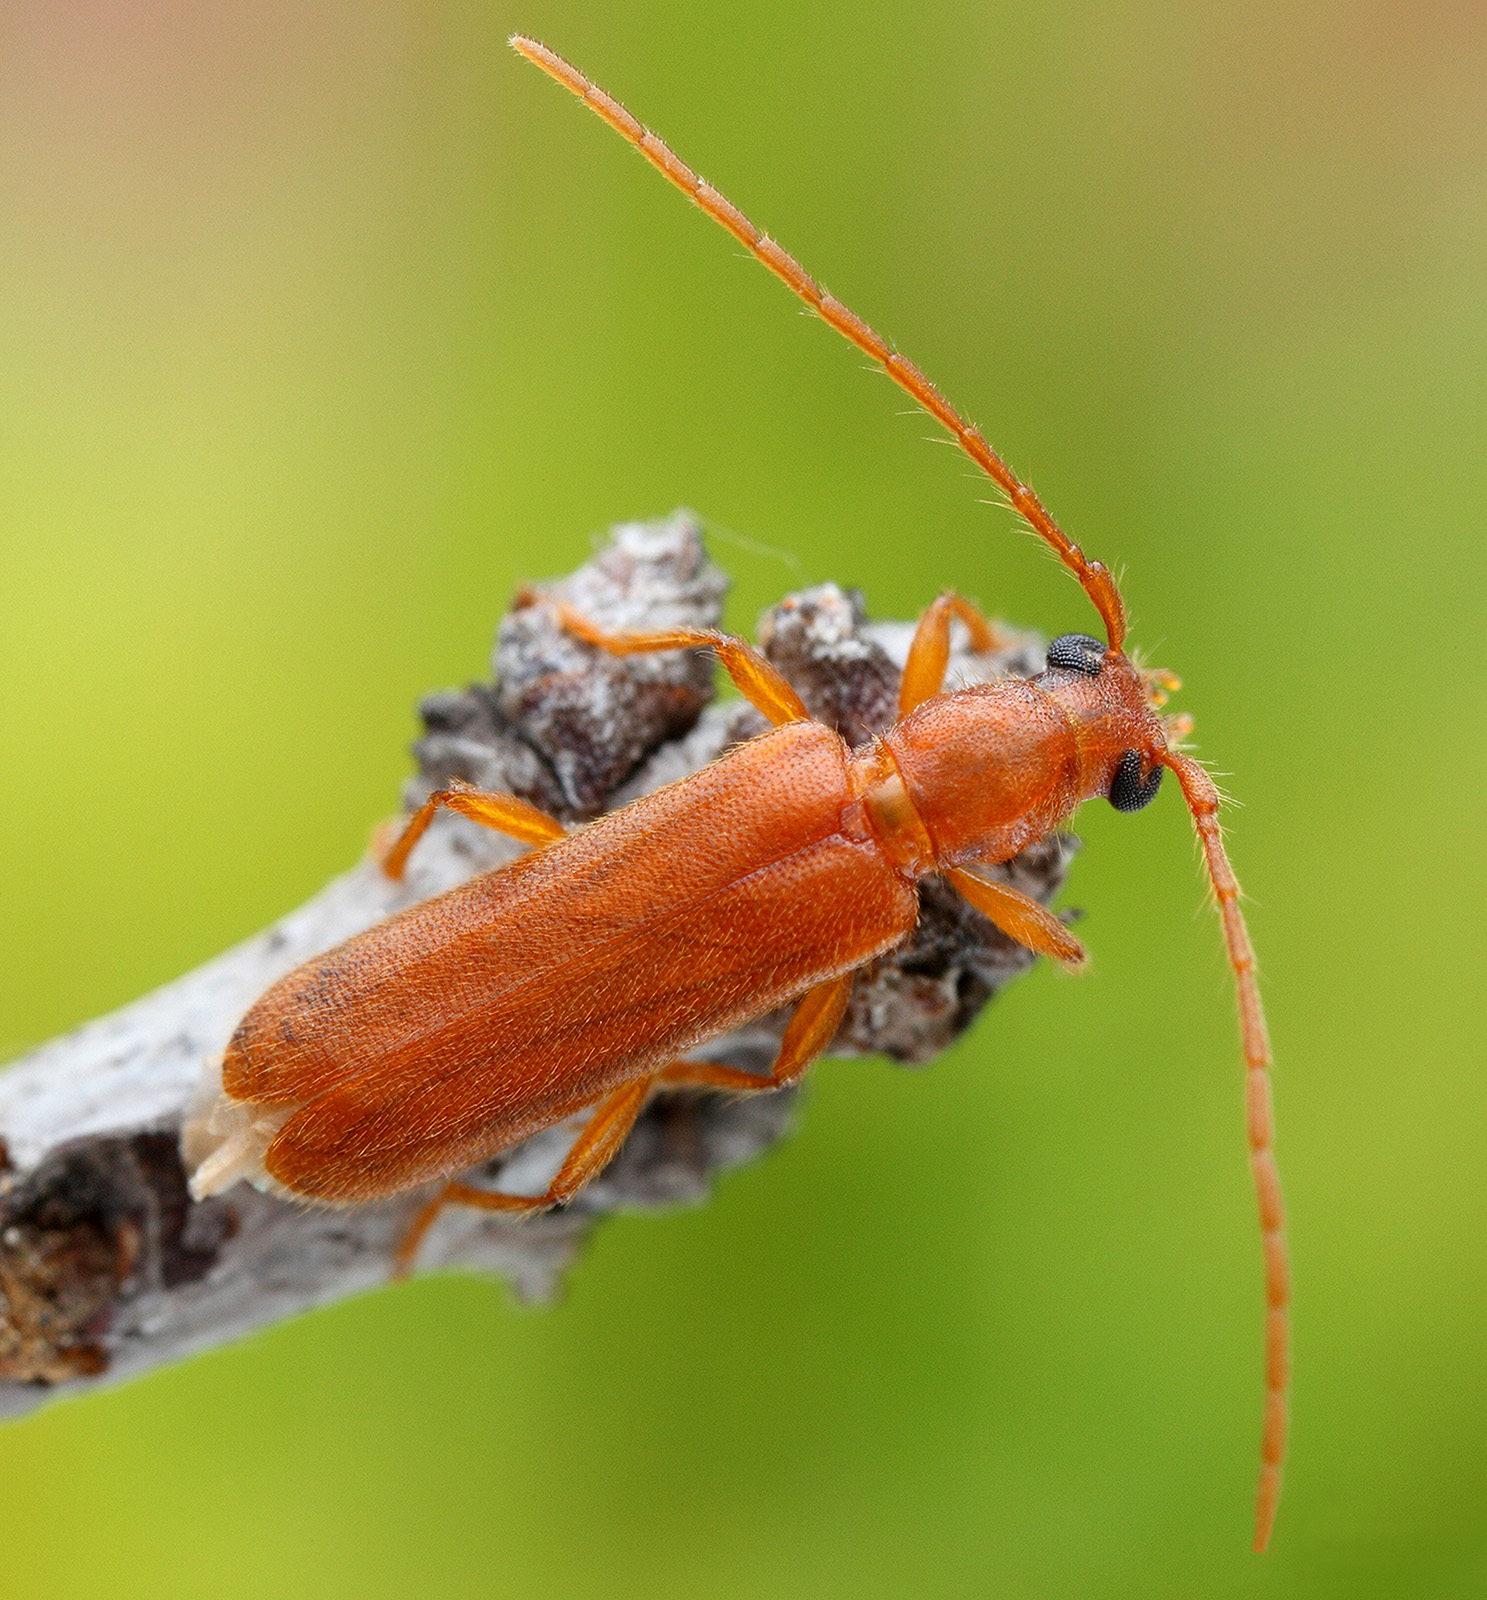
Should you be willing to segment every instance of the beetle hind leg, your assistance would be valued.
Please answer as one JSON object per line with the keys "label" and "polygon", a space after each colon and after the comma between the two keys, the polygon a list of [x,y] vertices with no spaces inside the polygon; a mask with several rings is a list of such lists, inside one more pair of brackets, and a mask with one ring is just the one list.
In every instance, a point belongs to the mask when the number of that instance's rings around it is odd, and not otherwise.
{"label": "beetle hind leg", "polygon": [[563,825],[543,811],[514,795],[484,790],[456,780],[448,788],[436,791],[408,821],[398,839],[383,859],[383,871],[390,879],[401,880],[410,852],[426,831],[438,809],[444,806],[484,826],[533,846],[554,842],[567,836]]}

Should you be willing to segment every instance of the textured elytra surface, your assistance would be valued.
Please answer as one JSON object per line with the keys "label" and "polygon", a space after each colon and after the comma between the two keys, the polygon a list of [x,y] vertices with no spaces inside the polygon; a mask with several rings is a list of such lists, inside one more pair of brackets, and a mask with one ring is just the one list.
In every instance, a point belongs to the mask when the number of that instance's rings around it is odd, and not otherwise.
{"label": "textured elytra surface", "polygon": [[[442,815],[415,852],[405,884],[394,885],[368,860],[262,934],[142,1000],[37,1050],[0,1077],[0,1413],[25,1410],[42,1396],[143,1370],[307,1308],[385,1282],[390,1258],[423,1194],[350,1210],[308,1209],[241,1187],[199,1205],[190,1202],[176,1139],[203,1078],[244,1011],[276,978],[399,908],[513,858],[521,847],[455,816]],[[609,658],[560,630],[542,596],[559,596],[610,629],[717,625],[727,581],[706,557],[697,520],[682,512],[659,522],[618,527],[592,561],[567,578],[523,594],[501,623],[490,682],[428,697],[408,807],[453,777],[517,793],[574,824],[690,774],[765,725],[745,703],[711,700],[714,672],[705,652]],[[523,1222],[451,1209],[420,1253],[420,1271],[464,1267],[499,1274],[525,1299],[551,1296],[585,1235],[605,1212],[700,1202],[718,1172],[758,1156],[788,1130],[795,1092],[739,1097],[687,1090],[655,1098],[614,1163],[568,1208]],[[833,1054],[880,1053],[905,1064],[928,1062],[966,1028],[989,997],[1033,960],[936,880],[921,886],[921,919],[909,941],[861,972]],[[760,621],[759,641],[817,716],[857,744],[890,725],[912,623],[870,623],[860,597],[828,584],[787,597]],[[482,1169],[512,1192],[537,1193],[548,1183],[575,1131],[571,1124],[547,1130]],[[979,660],[953,653],[948,685],[1041,670],[1044,644],[1034,635],[1007,634],[1002,649]],[[789,1012],[781,1010],[696,1052],[753,1071],[767,1071]],[[1071,844],[1049,838],[997,872],[1046,902],[1061,886]]]}

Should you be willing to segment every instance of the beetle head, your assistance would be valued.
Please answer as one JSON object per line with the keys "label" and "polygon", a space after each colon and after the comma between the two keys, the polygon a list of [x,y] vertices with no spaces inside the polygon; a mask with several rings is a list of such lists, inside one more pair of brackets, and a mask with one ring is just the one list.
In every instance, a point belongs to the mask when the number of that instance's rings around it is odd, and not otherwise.
{"label": "beetle head", "polygon": [[1180,681],[1172,672],[1141,667],[1123,652],[1085,634],[1064,634],[1050,643],[1045,671],[1036,681],[1061,707],[1077,728],[1081,759],[1081,790],[1084,798],[1105,797],[1121,812],[1139,811],[1155,797],[1168,754],[1191,729],[1191,717],[1158,715]]}

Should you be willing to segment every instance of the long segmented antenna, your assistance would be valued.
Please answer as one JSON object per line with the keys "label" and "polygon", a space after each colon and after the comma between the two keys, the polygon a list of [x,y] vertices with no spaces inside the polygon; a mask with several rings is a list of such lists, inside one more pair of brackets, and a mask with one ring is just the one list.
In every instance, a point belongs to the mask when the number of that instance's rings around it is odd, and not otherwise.
{"label": "long segmented antenna", "polygon": [[[1104,620],[1111,649],[1121,650],[1126,632],[1125,608],[1113,575],[1063,534],[1032,489],[1020,480],[976,428],[962,418],[927,377],[838,300],[821,289],[798,262],[676,156],[617,101],[562,58],[529,37],[513,35],[511,46],[582,100],[702,210],[721,225],[819,315],[883,368],[887,375],[947,429],[974,463],[1005,493],[1012,506],[1073,573]],[[1255,1518],[1254,1550],[1267,1548],[1278,1508],[1287,1428],[1286,1398],[1289,1370],[1289,1271],[1282,1196],[1274,1154],[1268,1034],[1255,978],[1255,962],[1239,902],[1239,888],[1222,843],[1217,789],[1201,766],[1172,749],[1162,758],[1176,775],[1196,828],[1219,911],[1238,996],[1246,1081],[1247,1130],[1262,1232],[1267,1303],[1266,1394]]]}
{"label": "long segmented antenna", "polygon": [[1274,1125],[1270,1077],[1271,1053],[1265,1017],[1255,978],[1256,963],[1240,904],[1240,889],[1224,848],[1218,817],[1220,797],[1211,777],[1198,763],[1176,751],[1168,751],[1163,761],[1175,774],[1197,831],[1219,912],[1238,997],[1242,1045],[1246,1071],[1246,1122],[1263,1245],[1267,1310],[1266,1335],[1266,1393],[1261,1446],[1261,1463],[1255,1510],[1254,1550],[1267,1549],[1278,1508],[1287,1432],[1287,1394],[1290,1360],[1289,1318],[1290,1277],[1283,1198],[1274,1151]]}
{"label": "long segmented antenna", "polygon": [[741,211],[684,163],[619,102],[547,47],[525,36],[513,35],[509,42],[514,49],[576,95],[711,218],[720,224],[813,310],[885,370],[886,374],[951,433],[967,455],[1004,492],[1013,508],[1054,551],[1079,582],[1104,620],[1111,649],[1120,650],[1126,633],[1125,607],[1113,576],[1101,562],[1089,559],[1060,529],[1032,489],[1022,482],[974,426],[965,420],[917,367],[898,353],[852,311],[821,288],[789,253],[757,228]]}

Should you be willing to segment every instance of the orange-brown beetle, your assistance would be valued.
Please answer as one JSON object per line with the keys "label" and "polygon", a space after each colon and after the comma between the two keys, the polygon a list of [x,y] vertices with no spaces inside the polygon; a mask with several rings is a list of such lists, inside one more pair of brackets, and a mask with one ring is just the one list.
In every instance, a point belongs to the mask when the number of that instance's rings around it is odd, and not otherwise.
{"label": "orange-brown beetle", "polygon": [[[1269,1046],[1237,884],[1220,839],[1218,794],[1206,771],[1177,747],[1188,720],[1157,713],[1175,679],[1137,668],[1124,652],[1125,608],[1112,574],[1065,536],[1033,493],[924,377],[601,89],[539,43],[516,36],[513,47],[578,96],[943,425],[1080,582],[1105,623],[1106,643],[1075,633],[1053,641],[1043,674],[942,693],[952,620],[959,617],[979,650],[991,644],[991,627],[967,601],[945,594],[921,618],[903,678],[897,725],[857,750],[810,717],[790,683],[744,641],[708,630],[609,635],[562,607],[564,625],[593,645],[618,654],[708,646],[773,728],[691,777],[571,833],[521,799],[458,786],[431,795],[384,861],[394,878],[441,804],[534,847],[526,857],[393,917],[289,974],[253,1006],[228,1045],[215,1127],[222,1141],[192,1180],[199,1196],[247,1176],[297,1198],[334,1204],[373,1200],[444,1179],[404,1246],[404,1265],[439,1208],[452,1202],[517,1213],[563,1204],[608,1163],[654,1090],[689,1083],[748,1093],[797,1081],[838,1030],[855,969],[905,940],[916,924],[919,879],[937,873],[1018,943],[1070,965],[1084,960],[1081,945],[1040,903],[974,872],[976,864],[1004,862],[1098,796],[1129,812],[1152,800],[1164,769],[1173,771],[1200,838],[1236,981],[1247,1084],[1248,1135],[1263,1232],[1268,1310],[1266,1404],[1254,1547],[1267,1546],[1277,1507],[1286,1427],[1288,1273],[1268,1082]],[[447,1180],[454,1174],[584,1110],[592,1113],[546,1193],[524,1198]],[[795,1000],[799,1002],[768,1076],[681,1058],[730,1027]]]}

